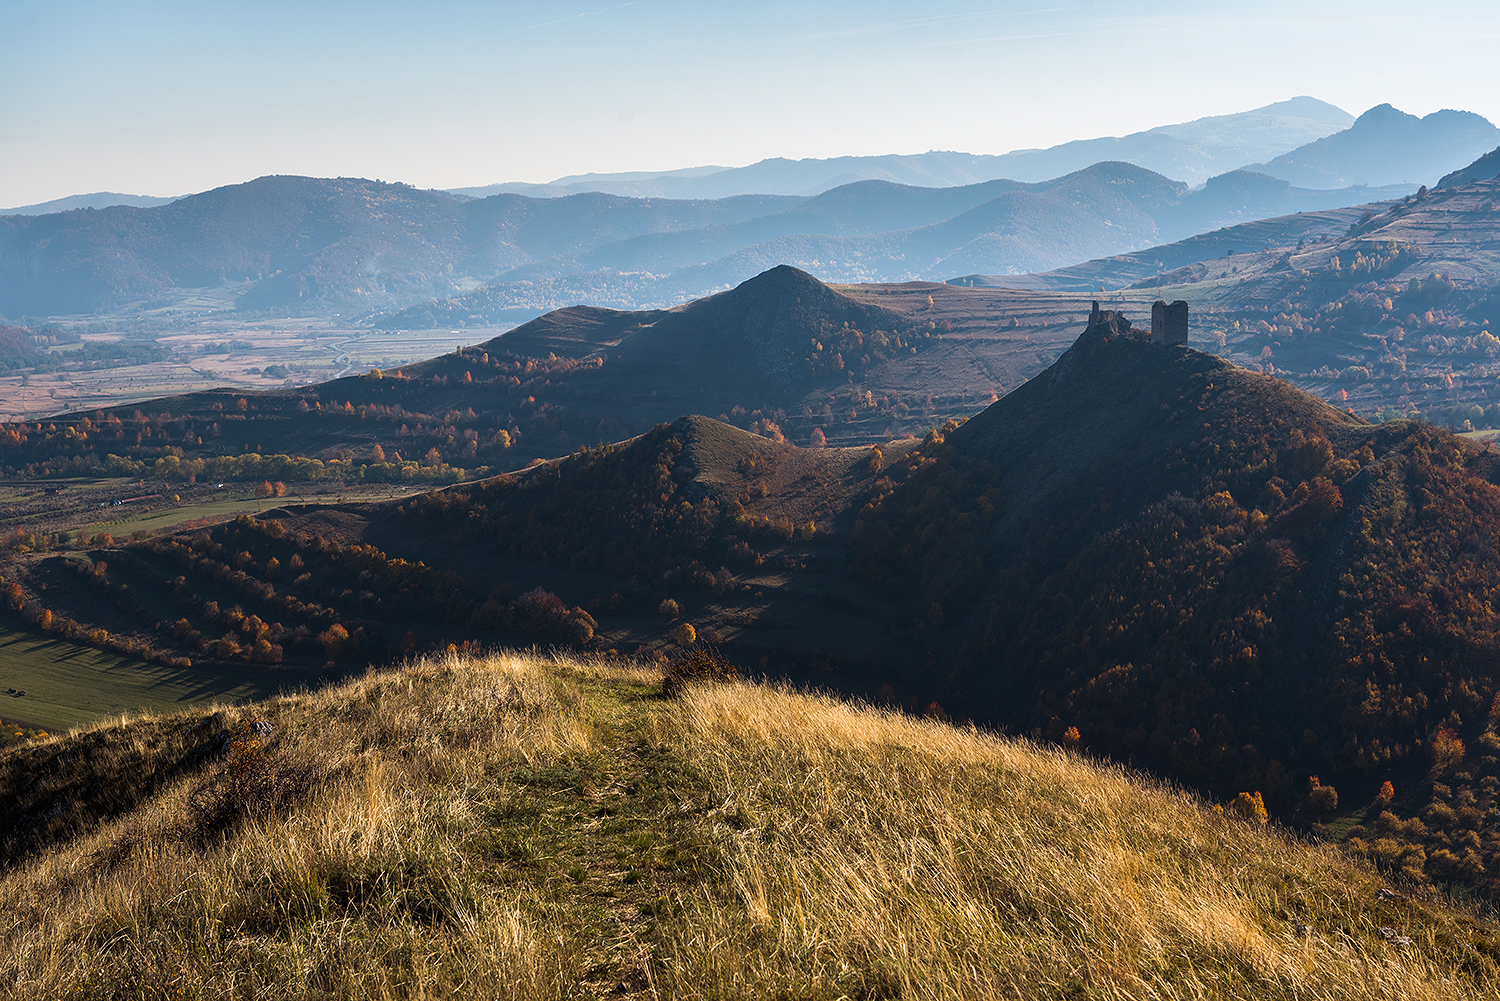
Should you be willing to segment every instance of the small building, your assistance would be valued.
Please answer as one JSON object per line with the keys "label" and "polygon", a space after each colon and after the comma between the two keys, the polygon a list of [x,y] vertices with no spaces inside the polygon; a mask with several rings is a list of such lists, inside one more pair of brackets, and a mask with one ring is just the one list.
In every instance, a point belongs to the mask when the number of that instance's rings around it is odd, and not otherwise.
{"label": "small building", "polygon": [[1185,300],[1177,300],[1170,304],[1158,299],[1152,306],[1151,344],[1188,345],[1189,306]]}

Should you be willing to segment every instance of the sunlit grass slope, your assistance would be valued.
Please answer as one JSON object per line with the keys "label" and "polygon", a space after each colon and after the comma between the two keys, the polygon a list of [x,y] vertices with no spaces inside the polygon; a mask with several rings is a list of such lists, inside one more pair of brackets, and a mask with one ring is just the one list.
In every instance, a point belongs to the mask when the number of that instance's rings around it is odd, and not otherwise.
{"label": "sunlit grass slope", "polygon": [[700,685],[666,700],[649,668],[521,655],[421,661],[329,690],[220,712],[146,718],[35,742],[0,752],[5,868],[0,874],[0,995],[8,997],[158,998],[981,997],[1471,998],[1500,992],[1497,925],[1437,897],[1394,886],[1330,848],[1299,843],[1160,785],[1066,752],[814,696],[743,684]]}

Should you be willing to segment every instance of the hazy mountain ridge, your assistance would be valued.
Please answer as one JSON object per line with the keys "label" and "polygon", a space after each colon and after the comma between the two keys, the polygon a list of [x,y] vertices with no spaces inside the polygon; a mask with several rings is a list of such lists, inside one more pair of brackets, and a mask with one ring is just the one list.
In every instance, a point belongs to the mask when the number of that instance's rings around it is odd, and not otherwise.
{"label": "hazy mountain ridge", "polygon": [[814,195],[854,181],[872,179],[925,187],[963,186],[1004,177],[1033,183],[1071,173],[1101,161],[1125,161],[1197,186],[1209,177],[1267,157],[1263,151],[1283,152],[1351,125],[1355,118],[1339,109],[1310,97],[1299,97],[1243,113],[1214,116],[1117,137],[1077,140],[1046,149],[1030,149],[995,155],[939,151],[917,154],[794,160],[771,158],[740,168],[699,167],[673,171],[575,175],[544,184],[511,183],[452,189],[456,193],[482,197],[504,191],[540,196],[555,196],[591,190],[634,196],[717,197],[750,192]]}
{"label": "hazy mountain ridge", "polygon": [[239,299],[244,309],[368,309],[381,305],[403,304],[455,289],[454,279],[466,273],[492,274],[532,259],[596,242],[666,228],[697,228],[717,220],[739,221],[786,205],[790,200],[755,196],[709,202],[625,199],[595,194],[544,200],[505,196],[477,201],[448,194],[364,180],[268,177],[191,196],[152,210],[122,207],[0,219],[0,314],[86,313],[181,289],[242,280],[253,283]]}
{"label": "hazy mountain ridge", "polygon": [[1348,129],[1314,141],[1266,162],[1248,167],[1308,188],[1342,187],[1357,184],[1380,185],[1404,183],[1430,185],[1453,168],[1449,165],[1467,162],[1500,144],[1500,129],[1477,114],[1444,109],[1419,118],[1383,104],[1364,112]]}
{"label": "hazy mountain ridge", "polygon": [[[934,190],[866,180],[838,188],[782,212],[746,222],[694,231],[637,237],[578,254],[524,265],[483,288],[378,318],[377,325],[392,328],[493,323],[522,316],[518,301],[555,308],[580,300],[565,298],[578,288],[566,276],[585,274],[600,303],[618,307],[662,307],[735,285],[783,262],[813,272],[826,281],[850,283],[939,279],[999,265],[1017,274],[1046,269],[1091,256],[1118,255],[1239,219],[1329,208],[1379,195],[1404,194],[1413,189],[1309,191],[1266,176],[1238,172],[1215,179],[1198,191],[1128,163],[1102,163],[1040,184],[1000,181]],[[909,223],[911,228],[877,232],[879,225]]]}
{"label": "hazy mountain ridge", "polygon": [[119,206],[146,208],[169,204],[182,196],[161,197],[110,192],[95,192],[86,194],[73,195],[28,205],[0,209],[0,216],[11,215],[41,215],[81,209],[95,209]]}

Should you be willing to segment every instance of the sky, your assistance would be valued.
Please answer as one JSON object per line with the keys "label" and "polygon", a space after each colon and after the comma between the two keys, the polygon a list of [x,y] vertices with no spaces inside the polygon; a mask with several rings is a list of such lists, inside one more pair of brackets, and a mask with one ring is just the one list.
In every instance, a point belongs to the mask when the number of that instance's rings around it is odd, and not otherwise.
{"label": "sky", "polygon": [[553,179],[568,174],[745,164],[774,155],[793,158],[953,150],[999,153],[1242,111],[1306,93],[1356,114],[1386,102],[1415,115],[1455,107],[1500,122],[1500,90],[1493,53],[1500,50],[1500,2],[1455,0],[1437,7],[1366,0],[1220,2],[1175,0],[1032,2],[845,0],[635,0],[631,2],[381,2],[0,0],[0,206],[17,206],[94,190],[173,196],[271,174],[368,177],[438,188]]}

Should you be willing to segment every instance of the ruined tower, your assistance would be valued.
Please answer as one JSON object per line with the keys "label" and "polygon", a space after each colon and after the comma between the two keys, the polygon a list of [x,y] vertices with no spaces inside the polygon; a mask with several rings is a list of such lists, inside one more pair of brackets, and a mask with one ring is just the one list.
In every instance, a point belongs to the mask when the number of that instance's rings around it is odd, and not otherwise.
{"label": "ruined tower", "polygon": [[1152,344],[1183,345],[1188,344],[1188,330],[1189,306],[1185,300],[1177,300],[1169,305],[1163,300],[1157,300],[1152,306],[1152,317],[1151,340]]}

